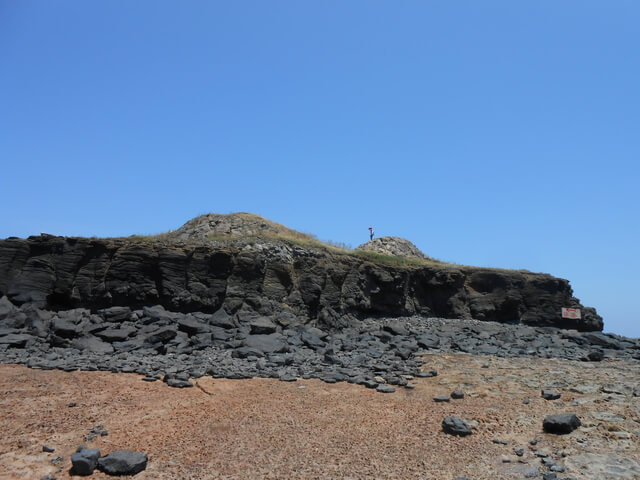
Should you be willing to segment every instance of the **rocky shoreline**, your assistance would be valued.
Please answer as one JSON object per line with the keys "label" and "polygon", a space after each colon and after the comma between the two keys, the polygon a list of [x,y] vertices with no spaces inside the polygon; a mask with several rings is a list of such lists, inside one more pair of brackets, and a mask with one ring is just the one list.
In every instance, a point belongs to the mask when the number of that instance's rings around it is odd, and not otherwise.
{"label": "rocky shoreline", "polygon": [[299,322],[292,314],[269,317],[241,312],[231,316],[222,309],[212,314],[170,312],[159,306],[132,310],[127,307],[112,307],[93,313],[85,309],[50,312],[28,304],[16,307],[5,297],[0,300],[0,362],[16,363],[39,369],[94,370],[143,373],[148,381],[163,379],[173,387],[191,387],[189,379],[207,376],[232,379],[262,377],[293,381],[297,378],[317,378],[329,383],[345,381],[391,393],[394,385],[411,388],[410,377],[438,374],[425,369],[420,357],[429,353],[462,352],[503,357],[552,358],[587,361],[597,361],[614,358],[640,362],[640,340],[609,334],[468,320],[413,317],[391,318],[370,318],[351,322],[349,327],[335,328]]}
{"label": "rocky shoreline", "polygon": [[[245,312],[185,313],[167,311],[161,306],[141,308],[111,307],[93,313],[86,309],[47,311],[30,304],[15,306],[6,297],[0,298],[0,363],[25,365],[38,378],[29,389],[48,406],[49,379],[64,375],[108,374],[92,389],[62,377],[57,409],[44,407],[43,416],[63,415],[59,408],[68,408],[73,419],[78,406],[84,419],[64,443],[56,435],[43,437],[41,446],[31,444],[39,434],[35,431],[22,441],[24,424],[19,421],[4,442],[10,445],[0,460],[15,479],[23,472],[37,472],[41,479],[64,479],[84,470],[97,479],[108,478],[108,470],[99,473],[102,451],[128,458],[134,454],[139,461],[121,467],[128,472],[139,471],[150,456],[151,471],[136,474],[142,478],[177,478],[164,471],[175,453],[150,440],[166,434],[167,417],[160,432],[149,438],[148,428],[135,432],[105,411],[132,408],[128,400],[120,406],[118,398],[127,399],[154,384],[166,390],[156,391],[158,412],[165,412],[167,392],[190,387],[206,397],[210,409],[224,398],[233,403],[248,395],[262,399],[242,408],[255,408],[265,402],[264,393],[231,394],[225,381],[271,382],[317,393],[292,421],[296,426],[327,397],[317,385],[327,388],[358,388],[330,408],[351,410],[363,420],[347,429],[353,436],[362,428],[378,428],[375,421],[359,407],[362,398],[371,403],[369,394],[392,401],[376,406],[376,417],[393,405],[391,412],[417,408],[416,402],[429,402],[429,442],[439,439],[434,452],[445,446],[458,458],[467,444],[441,439],[440,434],[462,443],[473,437],[474,454],[461,463],[412,467],[410,475],[391,462],[369,472],[349,453],[333,453],[343,464],[341,478],[370,478],[385,470],[389,478],[462,479],[623,480],[640,474],[640,458],[632,452],[639,432],[632,420],[640,423],[640,340],[611,334],[470,320],[418,317],[368,318],[351,322],[348,327],[332,328],[317,322],[303,323],[289,313],[268,317]],[[300,432],[284,429],[263,412],[254,428],[272,428],[279,440],[267,438],[264,448],[278,457],[284,430],[292,450],[322,433],[335,435],[335,425]],[[227,465],[214,462],[215,475],[200,473],[201,452],[188,449],[181,467],[168,470],[194,478],[243,478],[256,467],[242,466],[233,474]],[[338,478],[329,471],[315,469],[304,460],[280,459],[254,478],[275,478],[272,472],[280,472],[287,478]],[[112,391],[117,374],[127,374],[129,389],[125,398],[118,388],[100,406],[100,392]],[[7,389],[0,410],[12,409],[25,398],[20,387]],[[172,427],[187,446],[199,433],[179,422]],[[245,416],[232,421],[226,410],[219,417],[235,427],[247,421]],[[45,450],[38,456],[20,453],[24,445]],[[286,405],[265,407],[291,409],[297,395],[286,394]],[[6,364],[8,381],[24,375]],[[360,454],[378,456],[378,446],[368,445]],[[217,439],[235,452],[233,436]],[[202,423],[202,405],[190,413]],[[193,395],[182,390],[174,405]],[[145,396],[135,408],[149,409]],[[115,429],[122,432],[114,442],[108,440]],[[396,397],[405,395],[410,404],[397,403]],[[59,448],[67,457],[46,452]],[[4,430],[14,423],[5,415]],[[395,431],[393,446],[403,441]],[[561,433],[571,441],[553,440]],[[414,443],[402,448],[416,450]]]}

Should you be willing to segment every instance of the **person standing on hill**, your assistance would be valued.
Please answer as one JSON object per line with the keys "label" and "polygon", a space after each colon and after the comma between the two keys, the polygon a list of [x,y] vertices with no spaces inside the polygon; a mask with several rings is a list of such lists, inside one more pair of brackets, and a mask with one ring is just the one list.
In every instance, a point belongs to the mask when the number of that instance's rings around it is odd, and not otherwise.
{"label": "person standing on hill", "polygon": [[370,241],[372,240],[374,236],[374,232],[372,227],[368,227],[370,228],[368,229],[370,233]]}

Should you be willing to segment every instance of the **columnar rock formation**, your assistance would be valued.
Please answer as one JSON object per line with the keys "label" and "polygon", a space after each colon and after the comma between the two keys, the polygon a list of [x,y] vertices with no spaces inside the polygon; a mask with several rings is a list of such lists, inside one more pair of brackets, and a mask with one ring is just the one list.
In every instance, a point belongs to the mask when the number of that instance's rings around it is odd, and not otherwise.
{"label": "columnar rock formation", "polygon": [[[482,320],[577,329],[583,331],[603,330],[602,318],[593,309],[583,307],[573,295],[568,281],[549,275],[518,271],[446,265],[427,259],[406,263],[390,261],[396,258],[333,249],[307,236],[252,215],[208,215],[192,220],[179,230],[155,237],[107,239],[72,238],[47,235],[0,240],[0,296],[6,295],[14,304],[32,303],[37,307],[54,310],[82,307],[94,310],[115,306],[137,308],[159,304],[175,312],[214,312],[222,307],[229,314],[245,311],[266,315],[285,312],[304,320],[315,320],[328,326],[347,326],[351,319],[378,316],[396,317],[411,315]],[[578,320],[562,319],[561,307],[581,308],[583,317]],[[393,249],[392,242],[385,241],[385,249]],[[396,242],[404,248],[409,241]]]}

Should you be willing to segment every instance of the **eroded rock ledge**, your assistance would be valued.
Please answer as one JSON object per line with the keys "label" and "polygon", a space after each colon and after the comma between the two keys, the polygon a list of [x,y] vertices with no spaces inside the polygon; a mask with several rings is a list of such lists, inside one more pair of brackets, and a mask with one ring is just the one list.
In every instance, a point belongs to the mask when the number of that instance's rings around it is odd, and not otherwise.
{"label": "eroded rock ledge", "polygon": [[[11,238],[0,241],[0,296],[5,295],[16,305],[30,303],[39,308],[54,310],[85,308],[94,311],[119,305],[134,309],[157,304],[176,312],[214,312],[222,308],[231,315],[244,311],[262,315],[291,314],[303,322],[314,320],[329,327],[345,327],[355,319],[376,316],[395,317],[417,315],[428,317],[474,319],[537,326],[549,326],[586,331],[601,331],[604,323],[594,309],[583,307],[573,295],[568,281],[548,275],[519,271],[443,265],[389,265],[373,261],[365,255],[346,253],[281,240],[254,238],[238,238],[226,241],[190,242],[161,237],[157,238],[90,239],[39,235],[27,239]],[[582,320],[561,319],[561,307],[581,308]]]}

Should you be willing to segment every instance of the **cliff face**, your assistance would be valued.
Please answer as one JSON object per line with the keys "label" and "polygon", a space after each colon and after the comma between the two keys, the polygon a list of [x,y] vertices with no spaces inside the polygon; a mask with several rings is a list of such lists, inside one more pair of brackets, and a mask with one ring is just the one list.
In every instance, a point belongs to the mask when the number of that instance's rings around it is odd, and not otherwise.
{"label": "cliff face", "polygon": [[[186,243],[167,240],[101,239],[72,238],[43,235],[26,239],[0,239],[0,297],[6,295],[15,304],[31,302],[40,307],[53,310],[81,307],[95,310],[112,306],[140,307],[160,304],[169,310],[183,312],[213,312],[222,307],[229,313],[258,313],[264,315],[293,315],[304,320],[316,320],[329,326],[344,326],[354,317],[419,315],[449,318],[469,318],[541,326],[551,326],[586,331],[603,330],[602,318],[593,309],[584,307],[574,298],[568,281],[543,274],[482,268],[421,265],[394,266],[374,263],[360,256],[334,252],[283,241],[238,239],[234,242]],[[561,307],[581,308],[582,320],[561,319]]]}

